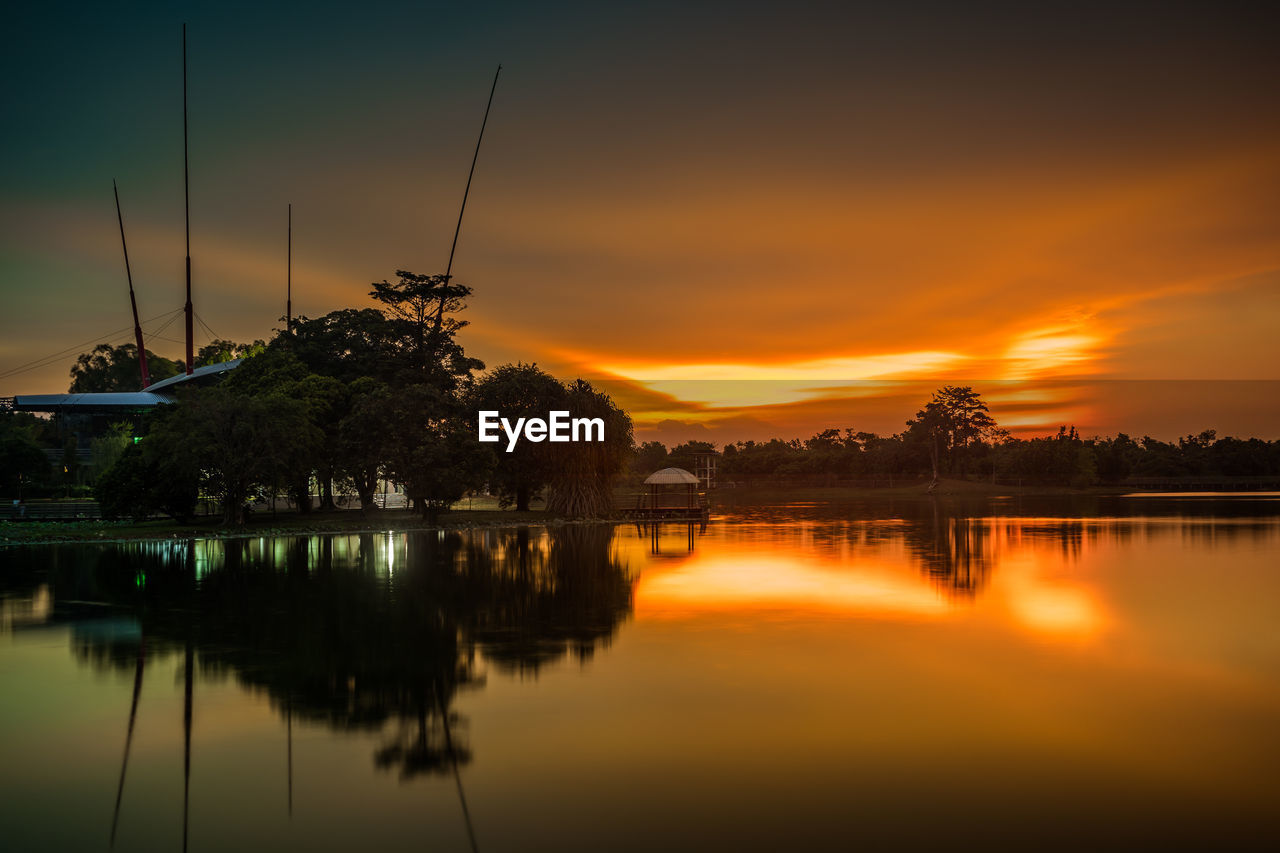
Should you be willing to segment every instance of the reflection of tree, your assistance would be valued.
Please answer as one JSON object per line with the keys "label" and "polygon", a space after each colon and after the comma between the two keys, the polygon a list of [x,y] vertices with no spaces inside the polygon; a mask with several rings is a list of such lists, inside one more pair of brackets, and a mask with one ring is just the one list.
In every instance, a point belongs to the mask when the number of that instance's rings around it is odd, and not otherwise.
{"label": "reflection of tree", "polygon": [[924,504],[911,506],[916,512],[903,514],[906,547],[919,560],[922,570],[936,583],[950,592],[973,597],[986,585],[992,563],[993,545],[989,540],[989,520],[950,513],[935,499]]}
{"label": "reflection of tree", "polygon": [[[612,526],[574,525],[555,529],[534,543],[527,528],[478,534],[408,534],[403,553],[408,562],[387,573],[379,535],[351,536],[337,556],[333,537],[281,539],[265,550],[251,539],[226,540],[208,561],[198,580],[192,543],[124,544],[97,550],[91,590],[85,588],[83,561],[73,568],[80,593],[123,606],[138,619],[149,657],[180,652],[192,643],[203,676],[229,675],[254,692],[264,692],[279,712],[342,729],[373,729],[395,720],[399,730],[375,756],[378,767],[400,767],[403,777],[448,770],[449,761],[465,762],[471,754],[457,731],[459,719],[450,709],[458,690],[483,683],[476,669],[475,646],[503,667],[533,670],[566,654],[588,658],[597,643],[607,643],[631,606],[631,581],[611,553]],[[139,635],[79,630],[73,640],[75,654],[95,666],[127,671],[138,666]]]}
{"label": "reflection of tree", "polygon": [[482,552],[473,548],[468,555],[474,566],[485,569],[491,580],[484,605],[476,609],[467,633],[477,641],[487,658],[501,669],[535,673],[544,665],[567,655],[584,661],[591,657],[597,645],[608,646],[621,621],[631,609],[633,582],[612,554],[613,525],[585,524],[553,528],[543,542],[530,542],[527,529],[500,531],[495,546]]}
{"label": "reflection of tree", "polygon": [[[1069,562],[1078,560],[1081,555],[1086,532],[1086,524],[1078,519],[1057,519],[1018,526],[1018,534],[1022,537],[1050,542],[1057,546],[1064,560]],[[1116,538],[1123,538],[1125,528],[1108,531]],[[1090,531],[1095,540],[1102,533],[1099,527],[1092,527]]]}
{"label": "reflection of tree", "polygon": [[423,774],[448,772],[453,763],[464,764],[470,760],[472,754],[465,745],[457,743],[457,732],[452,729],[458,722],[457,715],[449,713],[429,714],[424,707],[412,722],[402,717],[390,740],[375,753],[375,765],[383,769],[399,767],[401,778],[406,779]]}

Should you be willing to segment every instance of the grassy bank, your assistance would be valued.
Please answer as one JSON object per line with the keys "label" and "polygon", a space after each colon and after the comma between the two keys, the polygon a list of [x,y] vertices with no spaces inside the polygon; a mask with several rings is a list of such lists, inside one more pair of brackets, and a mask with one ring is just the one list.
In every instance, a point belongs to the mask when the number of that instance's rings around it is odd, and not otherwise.
{"label": "grassy bank", "polygon": [[161,519],[138,522],[101,520],[0,522],[0,548],[9,545],[184,538],[228,538],[329,533],[347,533],[480,528],[560,522],[541,510],[522,512],[494,509],[464,508],[442,513],[433,521],[427,521],[418,514],[400,510],[382,510],[363,514],[357,510],[303,513],[294,512],[256,515],[243,525],[229,526],[212,517],[187,524]]}

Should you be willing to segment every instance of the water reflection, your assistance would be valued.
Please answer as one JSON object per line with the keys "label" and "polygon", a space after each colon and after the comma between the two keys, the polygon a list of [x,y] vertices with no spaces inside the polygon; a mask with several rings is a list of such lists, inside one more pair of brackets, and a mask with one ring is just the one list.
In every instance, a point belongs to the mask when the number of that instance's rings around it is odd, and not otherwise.
{"label": "water reflection", "polygon": [[[640,559],[647,539],[648,563],[637,590],[637,609],[643,615],[692,618],[708,612],[757,612],[936,619],[961,616],[976,606],[988,613],[1000,612],[1006,625],[1073,640],[1096,636],[1108,625],[1108,605],[1087,577],[1072,576],[1070,569],[1089,551],[1128,545],[1136,537],[1147,543],[1168,538],[1222,546],[1241,538],[1275,541],[1277,501],[1215,502],[1208,513],[1197,502],[1090,498],[1089,507],[1118,514],[1083,517],[1068,514],[1072,501],[1021,501],[1018,510],[1036,510],[1039,515],[1015,516],[1009,502],[924,500],[831,503],[805,502],[780,506],[728,506],[716,521],[715,535],[699,550],[678,547],[671,533],[653,544],[658,531],[638,527],[622,544]],[[1001,576],[991,600],[983,601],[997,574]],[[1125,517],[1125,506],[1152,514]]]}
{"label": "water reflection", "polygon": [[[338,730],[378,730],[386,736],[372,758],[375,766],[407,780],[425,774],[453,774],[466,810],[458,769],[473,758],[462,718],[451,708],[459,691],[481,687],[486,680],[476,652],[497,667],[532,674],[564,656],[587,661],[597,645],[607,645],[630,610],[633,580],[612,549],[613,528],[606,525],[576,525],[535,532],[526,528],[475,533],[431,533],[129,543],[96,548],[56,549],[51,585],[71,601],[92,601],[95,607],[136,618],[136,630],[103,630],[98,622],[73,622],[72,650],[77,660],[96,668],[132,673],[134,685],[111,830],[114,842],[146,666],[161,657],[181,655],[184,686],[184,850],[186,843],[195,675],[203,682],[232,678],[250,692],[263,694],[287,724],[291,740],[294,718]],[[22,607],[5,605],[9,623],[19,623]]]}
{"label": "water reflection", "polygon": [[[50,690],[60,718],[30,754],[0,743],[28,772],[63,784],[96,742],[108,742],[89,807],[70,799],[92,837],[71,846],[131,845],[163,823],[165,849],[182,833],[196,847],[236,844],[209,815],[245,814],[244,825],[265,826],[299,812],[280,845],[342,850],[342,839],[325,834],[344,822],[370,837],[395,825],[400,847],[450,837],[460,846],[607,848],[618,826],[634,827],[636,846],[769,847],[837,846],[852,837],[851,821],[867,839],[947,841],[946,822],[982,835],[973,816],[997,801],[1012,838],[1036,842],[1028,828],[1069,804],[1090,833],[1129,819],[1157,836],[1177,803],[1199,803],[1221,829],[1228,800],[1256,827],[1274,780],[1277,646],[1273,629],[1280,522],[1274,506],[1157,504],[1132,515],[1094,502],[1092,517],[1049,506],[924,501],[727,508],[709,525],[609,526],[144,543],[10,549],[0,583],[4,631],[71,638],[68,669],[97,679],[71,695],[106,700],[69,708]],[[0,688],[39,709],[44,682],[15,675]],[[910,818],[923,795],[945,810],[936,832]],[[269,774],[264,801],[246,804],[234,794]],[[0,718],[12,732],[36,728],[20,708]],[[17,796],[24,780],[11,774],[2,794]]]}
{"label": "water reflection", "polygon": [[647,538],[649,542],[648,557],[679,562],[694,552],[697,538],[705,534],[709,525],[705,520],[700,522],[660,522],[638,523],[634,525],[635,535],[639,538]]}

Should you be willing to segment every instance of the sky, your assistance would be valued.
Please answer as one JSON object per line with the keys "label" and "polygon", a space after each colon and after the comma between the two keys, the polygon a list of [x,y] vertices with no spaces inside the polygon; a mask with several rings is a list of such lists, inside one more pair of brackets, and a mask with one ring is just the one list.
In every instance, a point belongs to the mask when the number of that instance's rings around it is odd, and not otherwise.
{"label": "sky", "polygon": [[[443,273],[489,85],[503,64],[452,270],[473,291],[461,343],[490,366],[517,360],[601,381],[634,416],[640,440],[802,438],[828,426],[895,433],[941,383],[974,385],[1002,424],[1027,435],[1074,423],[1086,434],[1148,434],[1167,439],[1203,429],[1280,439],[1280,110],[1280,13],[1257,4],[1101,3],[465,3],[224,3],[30,4],[5,11],[0,179],[0,395],[65,391],[73,357],[99,340],[129,341],[131,320],[110,181],[118,179],[140,312],[153,332],[183,303],[181,23],[188,23],[191,237],[197,340],[268,338],[284,313],[286,204],[293,203],[293,309],[309,317],[368,302],[369,283],[405,270]],[[173,358],[181,355],[181,319],[148,338],[148,348]]]}

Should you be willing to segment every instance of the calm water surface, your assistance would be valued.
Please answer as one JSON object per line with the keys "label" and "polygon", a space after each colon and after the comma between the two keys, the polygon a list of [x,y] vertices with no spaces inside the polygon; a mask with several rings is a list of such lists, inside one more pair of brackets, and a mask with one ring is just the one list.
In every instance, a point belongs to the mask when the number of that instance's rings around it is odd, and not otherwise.
{"label": "calm water surface", "polygon": [[13,548],[0,551],[0,840],[4,850],[109,849],[190,850],[825,849],[956,846],[1097,848],[1280,841],[1280,500],[1274,497],[1098,499],[1083,501],[735,504],[730,493],[707,528],[604,526]]}

